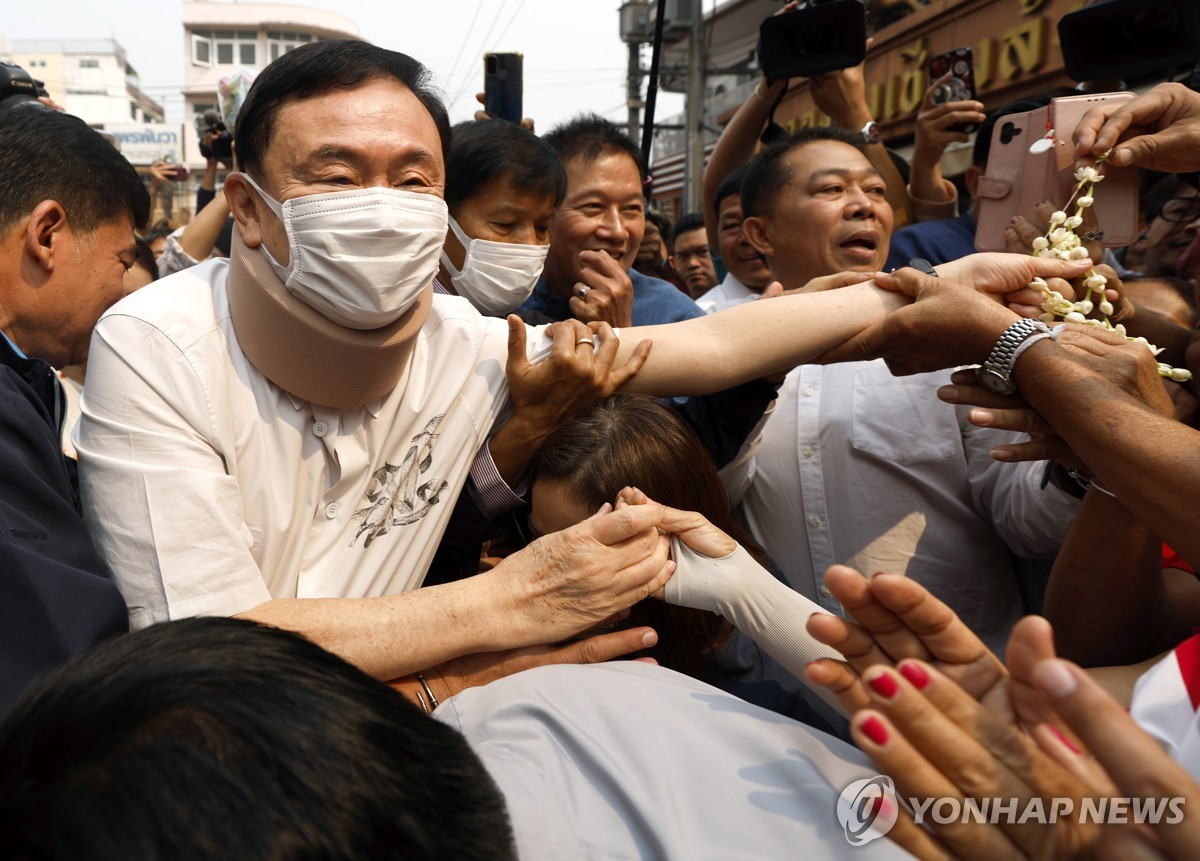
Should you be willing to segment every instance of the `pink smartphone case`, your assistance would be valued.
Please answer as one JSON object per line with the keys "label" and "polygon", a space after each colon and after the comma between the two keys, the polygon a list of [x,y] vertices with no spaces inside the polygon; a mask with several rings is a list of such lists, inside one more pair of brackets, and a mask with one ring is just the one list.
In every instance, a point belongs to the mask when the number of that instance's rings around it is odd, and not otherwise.
{"label": "pink smartphone case", "polygon": [[[1045,198],[1060,208],[1065,206],[1076,185],[1072,132],[1087,111],[1102,104],[1119,105],[1133,98],[1132,92],[1085,94],[1054,99],[1049,107],[1003,117],[995,124],[986,173],[979,179],[975,248],[981,251],[1008,251],[1003,232],[1015,215],[1022,215],[1035,221],[1034,205]],[[1122,247],[1134,241],[1138,220],[1138,172],[1136,168],[1109,169],[1096,190],[1096,214],[1105,247]],[[1045,136],[1048,115],[1055,132],[1055,143],[1050,151],[1039,154],[1029,152],[1030,145]]]}

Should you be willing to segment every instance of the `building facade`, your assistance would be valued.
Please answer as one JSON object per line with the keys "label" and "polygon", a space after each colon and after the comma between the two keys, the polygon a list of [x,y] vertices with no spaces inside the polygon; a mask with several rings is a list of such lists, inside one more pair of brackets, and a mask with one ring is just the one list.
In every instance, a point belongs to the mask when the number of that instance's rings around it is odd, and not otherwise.
{"label": "building facade", "polygon": [[207,110],[217,108],[218,81],[241,68],[253,74],[284,53],[300,45],[323,39],[359,38],[358,26],[344,15],[300,5],[272,3],[246,3],[229,0],[183,0],[183,69],[185,113],[182,163],[192,170],[203,170],[205,162],[199,151],[199,136],[193,119]]}
{"label": "building facade", "polygon": [[[917,113],[930,83],[926,65],[931,56],[966,45],[973,50],[977,96],[988,111],[1019,98],[1054,87],[1076,85],[1066,74],[1056,26],[1063,16],[1086,5],[1084,0],[892,0],[871,3],[869,8],[889,11],[887,18],[877,14],[871,19],[879,22],[863,68],[869,106],[889,146],[905,155],[911,147]],[[766,16],[778,11],[778,4],[765,0],[730,0],[706,15],[709,76],[705,114],[708,137],[705,150],[710,150],[721,128],[751,94],[760,77],[754,57],[759,25]],[[655,206],[667,212],[677,211],[682,191],[684,136],[680,130],[658,134],[651,163],[655,181],[652,197]],[[775,121],[789,131],[830,122],[814,105],[807,79],[794,79],[775,113]],[[943,171],[950,178],[964,171],[970,160],[970,143],[951,147],[944,156]],[[686,42],[666,47],[662,65],[677,68]],[[677,124],[677,118],[666,118],[664,124]]]}

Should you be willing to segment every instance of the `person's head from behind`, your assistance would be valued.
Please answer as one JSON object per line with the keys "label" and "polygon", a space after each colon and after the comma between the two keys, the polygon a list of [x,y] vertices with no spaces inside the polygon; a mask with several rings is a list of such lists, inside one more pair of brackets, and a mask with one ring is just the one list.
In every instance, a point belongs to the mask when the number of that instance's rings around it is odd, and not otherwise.
{"label": "person's head from behind", "polygon": [[884,180],[866,156],[858,137],[835,127],[803,129],[788,140],[767,148],[752,161],[742,183],[743,227],[751,244],[764,255],[773,274],[787,289],[801,287],[813,278],[845,271],[874,272],[881,269],[887,257],[893,223],[893,212],[887,200]]}
{"label": "person's head from behind", "polygon": [[623,271],[632,267],[640,246],[645,228],[644,186],[646,171],[641,152],[631,139],[613,123],[595,114],[584,114],[552,129],[544,138],[559,154],[568,176],[567,194],[557,211],[551,227],[551,250],[546,262],[545,274],[552,292],[566,295],[579,280],[581,269],[580,253],[586,251],[606,253],[618,261]]}
{"label": "person's head from behind", "polygon": [[124,292],[128,295],[159,278],[156,259],[151,245],[143,237],[135,237],[136,249],[135,263],[127,270],[123,279]]}
{"label": "person's head from behind", "polygon": [[718,242],[721,259],[728,272],[742,284],[753,292],[760,293],[774,280],[763,256],[747,239],[743,227],[745,218],[742,206],[741,185],[749,166],[743,165],[733,171],[721,181],[714,196],[714,207],[718,220]]}
{"label": "person's head from behind", "polygon": [[671,265],[683,280],[691,296],[696,298],[716,285],[717,279],[715,268],[709,251],[703,213],[693,212],[681,216],[673,226],[670,261]]}
{"label": "person's head from behind", "polygon": [[[447,226],[444,193],[445,162],[450,140],[450,124],[425,67],[411,57],[362,42],[325,40],[302,46],[279,57],[258,75],[239,114],[234,140],[240,173],[231,173],[224,186],[240,236],[248,248],[264,247],[272,268],[292,292],[328,319],[352,329],[372,329],[391,324],[413,306],[435,273]],[[304,267],[295,265],[297,255],[304,255]]]}
{"label": "person's head from behind", "polygon": [[[731,516],[728,498],[711,457],[690,428],[673,412],[648,396],[617,394],[602,400],[563,426],[534,455],[530,469],[531,505],[528,525],[535,536],[565,529],[591,516],[605,502],[613,503],[625,486],[637,487],[655,501],[676,508],[696,511],[739,540],[741,534]],[[647,624],[660,631],[660,664],[701,677],[699,657],[718,638],[723,628],[718,618],[707,614],[648,601],[634,607],[632,624]]]}
{"label": "person's head from behind", "polygon": [[9,111],[0,122],[0,328],[27,354],[60,367],[85,361],[92,329],[102,312],[124,295],[123,278],[137,256],[133,231],[148,219],[150,199],[134,168],[109,142],[76,117],[56,111]]}
{"label": "person's head from behind", "polygon": [[24,696],[0,722],[0,850],[6,857],[188,859],[515,858],[503,798],[462,736],[423,714],[397,693],[295,634],[234,619],[199,618],[158,625],[108,642],[70,661]]}
{"label": "person's head from behind", "polygon": [[557,153],[547,143],[519,125],[499,120],[460,123],[454,127],[447,165],[445,196],[451,219],[442,258],[443,286],[467,298],[481,313],[500,316],[522,305],[540,277],[550,242],[550,225],[554,212],[566,194],[566,174]]}

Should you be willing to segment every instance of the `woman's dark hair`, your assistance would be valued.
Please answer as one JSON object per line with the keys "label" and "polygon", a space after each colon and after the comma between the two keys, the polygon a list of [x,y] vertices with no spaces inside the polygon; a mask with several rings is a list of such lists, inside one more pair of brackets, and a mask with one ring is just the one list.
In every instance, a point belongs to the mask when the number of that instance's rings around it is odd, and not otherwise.
{"label": "woman's dark hair", "polygon": [[[753,552],[731,514],[728,497],[711,457],[690,428],[673,412],[649,396],[617,394],[603,400],[559,429],[535,455],[531,465],[530,484],[542,479],[562,483],[592,509],[615,500],[620,490],[627,486],[637,487],[653,500],[675,508],[697,511]],[[630,625],[650,625],[660,632],[660,644],[652,654],[663,665],[702,679],[705,675],[702,661],[705,651],[720,643],[729,631],[728,626],[715,614],[648,600],[634,607],[629,620]]]}
{"label": "woman's dark hair", "polygon": [[231,618],[195,618],[160,624],[110,640],[69,661],[22,696],[0,723],[0,856],[13,858],[62,859],[272,859],[516,859],[502,793],[461,734],[424,714],[395,691],[296,634]]}

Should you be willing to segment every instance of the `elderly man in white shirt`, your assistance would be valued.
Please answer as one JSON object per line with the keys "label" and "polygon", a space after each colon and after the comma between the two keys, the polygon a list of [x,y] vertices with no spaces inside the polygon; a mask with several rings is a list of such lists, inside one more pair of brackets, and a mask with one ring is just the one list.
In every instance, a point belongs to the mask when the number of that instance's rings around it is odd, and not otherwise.
{"label": "elderly man in white shirt", "polygon": [[[448,221],[442,196],[448,121],[422,66],[411,58],[359,42],[320,42],[286,54],[260,74],[241,113],[236,140],[241,167],[225,184],[237,225],[230,261],[211,261],[139,291],[104,317],[96,327],[78,437],[86,516],[126,598],[134,627],[191,615],[235,615],[301,632],[381,679],[392,679],[469,654],[494,653],[470,663],[474,677],[485,681],[536,661],[602,659],[653,643],[654,632],[636,629],[555,648],[657,589],[673,569],[651,513],[614,511],[536,543],[483,576],[417,591],[474,457],[507,404],[505,363],[513,346],[527,342],[531,361],[561,348],[590,355],[616,338],[610,327],[572,322],[527,332],[518,319],[484,319],[462,298],[430,295]],[[907,300],[869,284],[830,293],[791,297],[681,324],[630,330],[617,358],[625,362],[642,339],[652,338],[656,347],[628,389],[655,394],[700,394],[785,369],[840,344]],[[1018,289],[1034,274],[1054,275],[1075,265],[1025,260],[1000,276],[998,289]],[[801,320],[820,320],[797,338]]]}

